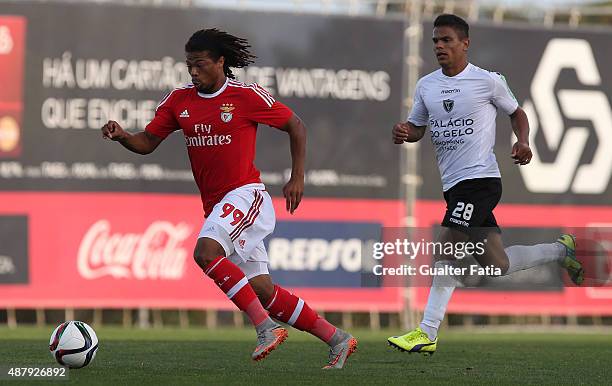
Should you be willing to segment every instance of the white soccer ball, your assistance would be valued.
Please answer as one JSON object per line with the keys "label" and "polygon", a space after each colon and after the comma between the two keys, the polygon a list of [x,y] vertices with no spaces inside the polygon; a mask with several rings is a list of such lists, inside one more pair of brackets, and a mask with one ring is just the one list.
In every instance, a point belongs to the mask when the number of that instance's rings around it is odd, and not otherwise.
{"label": "white soccer ball", "polygon": [[98,339],[95,332],[90,326],[83,322],[77,321],[68,321],[57,326],[51,335],[49,348],[52,355],[60,365],[72,368],[80,368],[88,365],[95,357],[98,347]]}

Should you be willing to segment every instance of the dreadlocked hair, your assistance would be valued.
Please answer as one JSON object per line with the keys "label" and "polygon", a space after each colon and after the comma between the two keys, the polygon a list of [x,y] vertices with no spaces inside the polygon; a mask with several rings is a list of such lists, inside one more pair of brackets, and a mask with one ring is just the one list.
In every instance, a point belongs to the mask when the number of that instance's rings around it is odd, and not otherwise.
{"label": "dreadlocked hair", "polygon": [[251,47],[246,39],[237,37],[215,28],[205,29],[197,31],[190,37],[185,46],[185,52],[194,52],[209,51],[212,58],[216,61],[222,56],[225,58],[224,67],[224,72],[227,77],[235,80],[235,75],[231,72],[231,67],[238,68],[243,68],[254,62],[256,56],[250,53],[249,48]]}

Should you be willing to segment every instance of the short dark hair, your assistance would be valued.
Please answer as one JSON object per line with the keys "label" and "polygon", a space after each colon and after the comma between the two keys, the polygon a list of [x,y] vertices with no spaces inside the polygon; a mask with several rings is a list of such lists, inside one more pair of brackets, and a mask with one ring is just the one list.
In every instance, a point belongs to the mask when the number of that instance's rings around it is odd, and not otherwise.
{"label": "short dark hair", "polygon": [[441,14],[435,19],[434,23],[434,27],[448,26],[452,28],[456,31],[460,38],[469,38],[469,26],[467,22],[463,19],[453,14]]}
{"label": "short dark hair", "polygon": [[222,55],[225,59],[224,66],[224,72],[227,77],[231,78],[235,78],[230,67],[240,68],[245,67],[254,62],[255,55],[250,53],[249,48],[251,47],[246,39],[237,37],[215,28],[203,29],[195,32],[189,39],[185,45],[185,52],[195,52],[208,51],[213,59],[218,60]]}

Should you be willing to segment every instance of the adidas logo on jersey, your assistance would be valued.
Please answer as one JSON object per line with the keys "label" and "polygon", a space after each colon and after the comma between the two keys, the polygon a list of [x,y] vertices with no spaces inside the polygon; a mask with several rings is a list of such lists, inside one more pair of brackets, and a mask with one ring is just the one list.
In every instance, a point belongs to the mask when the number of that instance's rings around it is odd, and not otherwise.
{"label": "adidas logo on jersey", "polygon": [[188,112],[186,108],[179,116],[181,118],[188,118],[190,117]]}

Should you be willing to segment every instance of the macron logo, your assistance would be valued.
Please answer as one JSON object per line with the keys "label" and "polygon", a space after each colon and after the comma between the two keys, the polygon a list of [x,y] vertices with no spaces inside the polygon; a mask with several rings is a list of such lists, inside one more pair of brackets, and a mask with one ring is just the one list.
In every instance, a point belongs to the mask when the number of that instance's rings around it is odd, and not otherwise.
{"label": "macron logo", "polygon": [[179,116],[181,118],[188,118],[190,117],[188,112],[186,108]]}

